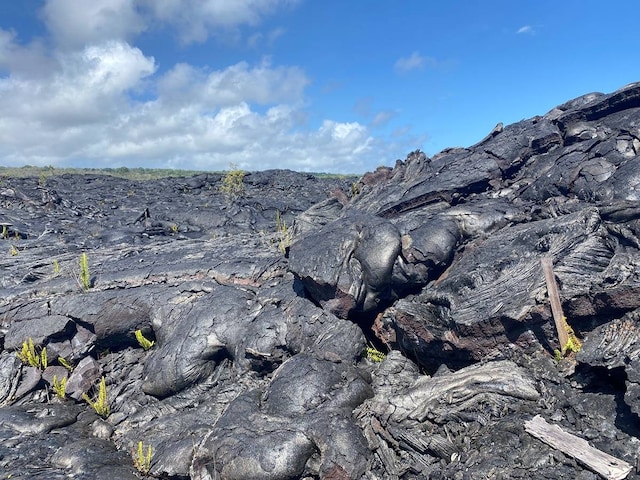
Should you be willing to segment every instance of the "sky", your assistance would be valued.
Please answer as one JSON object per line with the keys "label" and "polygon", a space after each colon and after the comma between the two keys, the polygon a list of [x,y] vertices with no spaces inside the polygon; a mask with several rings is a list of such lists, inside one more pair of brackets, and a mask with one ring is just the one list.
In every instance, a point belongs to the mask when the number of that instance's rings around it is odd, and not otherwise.
{"label": "sky", "polygon": [[316,172],[363,173],[404,158],[417,148],[432,156],[447,147],[467,147],[483,139],[499,121],[505,125],[545,113],[560,103],[590,92],[609,93],[640,78],[640,42],[637,0],[529,0],[341,0],[0,0],[0,165],[109,168],[165,168],[218,171],[236,167],[251,171],[278,168]]}

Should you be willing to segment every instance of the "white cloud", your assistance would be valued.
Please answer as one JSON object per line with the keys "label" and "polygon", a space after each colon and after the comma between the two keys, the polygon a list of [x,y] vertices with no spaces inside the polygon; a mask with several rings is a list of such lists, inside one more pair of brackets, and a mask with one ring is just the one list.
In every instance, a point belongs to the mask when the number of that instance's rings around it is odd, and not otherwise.
{"label": "white cloud", "polygon": [[[212,35],[227,40],[238,37],[237,27],[244,25],[256,26],[268,15],[279,9],[296,5],[300,0],[101,0],[46,0],[40,14],[58,47],[66,49],[81,48],[87,44],[100,43],[109,40],[122,40],[129,41],[149,27],[159,23],[175,29],[178,37],[184,44],[206,41]],[[281,28],[276,28],[264,33],[256,33],[249,38],[248,43],[255,43],[261,41],[271,46],[285,31]]]}
{"label": "white cloud", "polygon": [[[366,126],[355,122],[342,122],[326,119],[315,129],[306,125],[304,90],[309,80],[298,67],[273,66],[267,60],[252,66],[244,62],[217,71],[208,71],[180,63],[158,78],[154,60],[125,42],[109,41],[85,47],[81,51],[53,54],[52,69],[46,76],[30,77],[11,74],[0,78],[0,163],[7,165],[81,165],[97,167],[130,166],[188,168],[218,170],[227,168],[231,161],[249,170],[283,167],[301,170],[355,172],[363,172],[375,144]],[[13,38],[2,33],[0,53],[20,50]]]}
{"label": "white cloud", "polygon": [[[185,41],[195,41],[244,24],[255,25],[274,9],[293,4],[298,0],[249,0],[242,2],[226,0],[95,0],[84,2],[72,0],[47,0],[40,14],[54,42],[19,43],[15,32],[0,30],[0,163],[6,165],[73,165],[99,167],[135,166],[223,170],[232,162],[245,169],[288,168],[311,171],[362,172],[371,164],[393,155],[384,141],[374,139],[368,127],[361,123],[314,117],[309,111],[305,91],[311,81],[300,67],[275,65],[267,58],[255,64],[241,62],[216,70],[179,62],[158,74],[155,59],[132,45],[132,39],[147,27],[153,29],[153,19],[159,19],[179,31]],[[283,30],[275,29],[254,38],[257,43],[268,44],[283,34]],[[373,123],[383,123],[388,112],[380,112],[372,118]]]}
{"label": "white cloud", "polygon": [[206,107],[211,108],[236,104],[242,101],[261,104],[296,101],[302,99],[304,89],[310,81],[298,67],[272,67],[268,59],[255,67],[251,67],[244,61],[223,70],[209,73],[186,64],[178,64],[160,79],[158,85],[159,93],[164,101],[172,103],[197,102]]}
{"label": "white cloud", "polygon": [[427,66],[435,66],[437,62],[434,58],[430,57],[422,56],[419,52],[415,51],[408,57],[403,57],[397,60],[393,68],[399,73],[406,73],[415,70],[419,69],[423,69]]}
{"label": "white cloud", "polygon": [[534,28],[533,27],[529,25],[526,25],[519,28],[516,33],[519,34],[534,34],[535,32]]}
{"label": "white cloud", "polygon": [[364,170],[367,155],[373,147],[371,138],[366,127],[356,123],[344,123],[327,120],[316,130],[296,131],[295,126],[296,111],[294,107],[280,105],[270,108],[263,114],[256,113],[245,103],[221,108],[214,114],[206,114],[194,106],[177,111],[164,111],[162,103],[157,102],[148,104],[124,120],[117,130],[118,134],[95,143],[86,154],[97,159],[106,156],[129,165],[144,165],[145,159],[157,159],[154,164],[171,168],[187,168],[217,170],[226,169],[231,162],[249,170],[273,168],[290,168],[302,171],[325,171],[360,172]]}
{"label": "white cloud", "polygon": [[54,68],[54,62],[46,54],[46,50],[43,44],[39,41],[35,41],[28,45],[24,46],[16,43],[16,36],[15,32],[0,29],[0,74],[4,68],[14,75],[27,76],[36,76],[45,74]]}
{"label": "white cloud", "polygon": [[[138,0],[139,4],[150,11],[153,17],[176,28],[179,37],[183,43],[203,42],[221,30],[228,34],[228,30],[231,30],[241,25],[250,25],[254,26],[260,23],[265,16],[280,8],[295,5],[300,0],[147,0]],[[277,30],[271,33],[276,35],[275,39],[280,34]]]}
{"label": "white cloud", "polygon": [[30,77],[15,75],[0,79],[0,159],[11,164],[58,163],[68,157],[79,156],[87,144],[92,142],[102,129],[107,129],[111,120],[131,107],[128,92],[137,86],[142,79],[152,74],[155,68],[153,59],[145,57],[140,50],[120,42],[109,42],[103,45],[87,47],[83,51],[57,55],[57,68],[44,77]]}
{"label": "white cloud", "polygon": [[126,40],[141,32],[145,29],[144,23],[136,9],[135,0],[92,0],[88,1],[68,0],[46,0],[41,15],[49,31],[59,47],[70,50],[80,48],[87,44],[100,43],[109,40]]}

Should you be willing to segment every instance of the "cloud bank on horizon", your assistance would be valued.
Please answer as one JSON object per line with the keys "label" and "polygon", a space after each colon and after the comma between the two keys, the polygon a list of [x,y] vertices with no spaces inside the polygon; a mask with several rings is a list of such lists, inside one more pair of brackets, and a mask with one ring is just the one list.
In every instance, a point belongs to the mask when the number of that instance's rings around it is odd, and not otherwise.
{"label": "cloud bank on horizon", "polygon": [[[390,163],[419,147],[432,154],[458,140],[470,144],[480,139],[496,122],[505,120],[503,111],[488,109],[499,93],[487,72],[505,72],[505,63],[514,50],[495,44],[480,67],[481,50],[470,44],[456,47],[453,8],[429,12],[416,6],[424,15],[438,15],[450,28],[431,32],[442,44],[433,44],[424,32],[409,32],[406,23],[417,12],[401,11],[392,2],[366,3],[356,1],[348,6],[322,6],[301,0],[178,0],[27,0],[0,6],[0,88],[0,166],[40,165],[102,167],[145,167],[224,170],[232,163],[244,169],[289,168],[296,170],[359,173]],[[512,42],[538,39],[554,26],[538,22],[536,18],[514,18],[505,24],[493,25],[487,20],[465,25],[464,33],[487,37],[490,46],[498,34]],[[528,112],[548,90],[535,90],[531,104],[515,112]],[[551,96],[547,108],[570,98]],[[516,56],[510,64],[517,73],[522,67]],[[522,43],[520,56],[532,46]],[[462,80],[472,70],[478,75]],[[629,78],[612,88],[640,78]],[[573,87],[593,84],[583,80]],[[534,109],[529,115],[545,112]]]}

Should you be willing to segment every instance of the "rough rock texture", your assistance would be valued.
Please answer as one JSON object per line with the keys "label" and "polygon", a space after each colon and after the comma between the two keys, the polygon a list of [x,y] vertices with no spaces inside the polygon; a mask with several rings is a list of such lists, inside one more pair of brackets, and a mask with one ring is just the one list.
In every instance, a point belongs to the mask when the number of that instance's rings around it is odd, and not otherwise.
{"label": "rough rock texture", "polygon": [[[538,415],[634,466],[628,478],[638,478],[640,421],[640,186],[640,84],[632,84],[612,94],[589,94],[561,105],[543,116],[496,128],[474,147],[448,149],[431,158],[417,151],[391,168],[382,167],[358,179],[324,179],[283,170],[245,175],[246,194],[233,197],[221,193],[222,176],[214,174],[140,182],[93,174],[1,179],[0,191],[0,357],[0,472],[11,478],[83,478],[264,479],[372,479],[597,478],[595,473],[525,432],[523,423]],[[561,361],[541,263],[543,256],[552,258],[564,312],[584,347]],[[86,400],[97,401],[100,379],[105,379],[109,412],[100,417]],[[90,264],[89,289],[81,286],[79,258],[84,251]],[[35,343],[31,366],[18,359],[29,338]],[[139,443],[153,452],[149,466],[137,454]],[[155,343],[146,351],[136,338],[136,330]],[[66,399],[55,393],[66,378]]]}

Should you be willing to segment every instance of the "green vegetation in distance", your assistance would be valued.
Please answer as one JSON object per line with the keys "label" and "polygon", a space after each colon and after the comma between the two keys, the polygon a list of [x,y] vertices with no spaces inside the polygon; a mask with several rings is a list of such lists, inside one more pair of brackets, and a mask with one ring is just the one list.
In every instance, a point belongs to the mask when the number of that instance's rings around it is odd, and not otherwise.
{"label": "green vegetation in distance", "polygon": [[[187,177],[204,173],[224,174],[229,173],[224,171],[185,170],[153,168],[129,168],[125,167],[113,168],[80,168],[43,166],[42,167],[27,165],[20,167],[12,167],[0,166],[0,177],[11,178],[36,178],[40,180],[42,176],[48,177],[54,175],[72,174],[83,175],[108,175],[121,178],[138,181],[153,180],[164,178],[181,177]],[[358,174],[344,174],[313,172],[308,172],[308,174],[318,178],[339,179],[358,177],[362,175]]]}
{"label": "green vegetation in distance", "polygon": [[139,181],[150,180],[172,177],[181,177],[194,175],[204,172],[195,170],[158,169],[148,168],[134,168],[130,169],[126,167],[112,168],[66,168],[41,167],[28,165],[21,167],[8,167],[0,166],[0,177],[13,178],[29,178],[33,177],[41,180],[42,176],[47,176],[68,174],[87,175],[108,175],[120,178]]}

